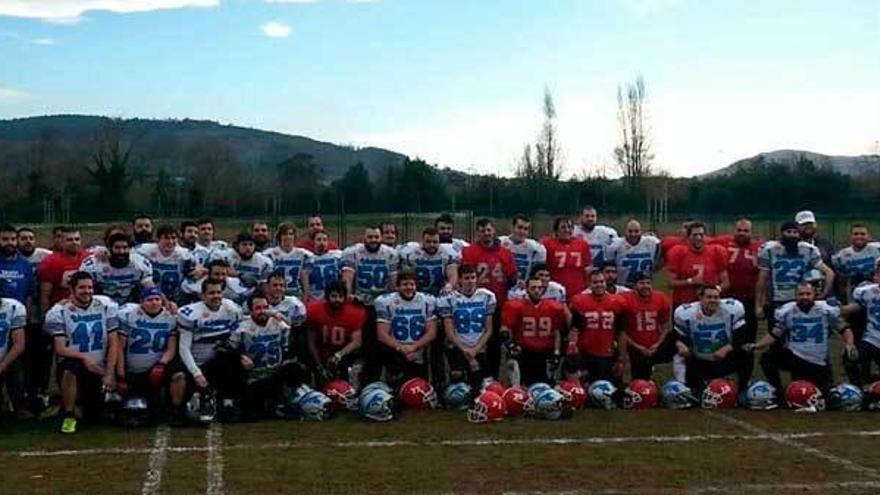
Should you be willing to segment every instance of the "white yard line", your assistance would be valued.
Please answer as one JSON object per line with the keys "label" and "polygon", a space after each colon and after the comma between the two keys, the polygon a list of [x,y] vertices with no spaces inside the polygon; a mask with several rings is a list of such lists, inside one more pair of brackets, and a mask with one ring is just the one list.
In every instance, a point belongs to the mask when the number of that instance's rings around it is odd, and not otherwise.
{"label": "white yard line", "polygon": [[141,491],[142,495],[151,495],[158,494],[160,490],[162,478],[162,474],[167,458],[167,452],[170,430],[168,426],[164,425],[158,427],[156,431],[153,448],[150,454],[149,465]]}
{"label": "white yard line", "polygon": [[764,429],[750,423],[725,414],[708,410],[704,411],[712,417],[739,427],[754,434],[761,435],[769,435],[768,439],[777,443],[800,450],[838,465],[851,471],[856,472],[874,479],[880,479],[880,471],[857,463],[848,459],[797,441],[797,439],[784,435],[774,434]]}
{"label": "white yard line", "polygon": [[648,487],[641,489],[615,489],[544,491],[513,491],[505,492],[505,495],[635,495],[642,494],[673,495],[684,494],[688,495],[721,494],[733,493],[734,494],[764,492],[790,491],[827,493],[835,490],[858,489],[873,489],[880,488],[880,481],[843,481],[839,482],[761,484],[745,484],[711,485],[689,488],[666,488]]}
{"label": "white yard line", "polygon": [[[241,450],[252,450],[291,449],[309,447],[328,447],[344,449],[376,449],[402,447],[477,447],[547,445],[567,445],[588,444],[599,445],[633,443],[687,443],[721,441],[793,441],[801,439],[832,437],[880,437],[880,430],[850,430],[829,432],[772,433],[759,429],[748,434],[714,434],[646,436],[617,436],[556,437],[513,439],[475,439],[424,441],[396,440],[336,442],[319,443],[313,442],[275,442],[271,443],[223,445],[220,434],[220,425],[208,429],[206,436],[207,442],[206,446],[169,446],[164,449],[166,453],[214,452],[213,456],[219,456],[222,464],[222,451]],[[0,456],[26,457],[54,457],[96,455],[136,455],[153,454],[156,448],[94,448],[96,449],[16,451],[0,454]]]}
{"label": "white yard line", "polygon": [[223,485],[223,454],[222,433],[222,427],[220,423],[212,423],[206,432],[207,454],[206,479],[206,495],[220,495],[224,492]]}

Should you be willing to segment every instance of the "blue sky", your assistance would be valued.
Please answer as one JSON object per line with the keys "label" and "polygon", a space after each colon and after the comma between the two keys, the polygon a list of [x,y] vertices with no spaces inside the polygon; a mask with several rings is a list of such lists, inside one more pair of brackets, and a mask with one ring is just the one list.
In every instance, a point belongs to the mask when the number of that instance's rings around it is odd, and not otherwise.
{"label": "blue sky", "polygon": [[556,100],[567,174],[614,170],[611,152],[616,140],[615,99],[616,86],[642,73],[648,86],[650,122],[658,165],[678,176],[704,172],[761,151],[791,147],[832,154],[878,153],[880,134],[880,3],[874,1],[810,1],[734,2],[677,0],[312,0],[0,0],[0,118],[56,113],[80,113],[132,117],[200,118],[297,134],[340,143],[384,146],[455,168],[509,174],[524,145],[537,137],[543,88],[548,85]]}

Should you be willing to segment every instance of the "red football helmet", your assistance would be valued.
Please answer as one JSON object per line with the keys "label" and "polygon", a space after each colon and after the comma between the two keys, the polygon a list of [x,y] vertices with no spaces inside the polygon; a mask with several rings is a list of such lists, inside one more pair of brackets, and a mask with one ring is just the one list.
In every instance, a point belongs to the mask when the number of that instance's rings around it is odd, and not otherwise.
{"label": "red football helmet", "polygon": [[487,390],[481,393],[474,402],[474,405],[467,412],[467,418],[469,422],[476,423],[482,423],[499,421],[503,420],[506,413],[505,402],[499,395],[491,391]]}
{"label": "red football helmet", "polygon": [[559,382],[555,387],[556,390],[561,393],[564,399],[565,407],[572,409],[579,409],[583,407],[586,401],[587,397],[586,391],[580,382],[575,379],[567,379]]}
{"label": "red football helmet", "polygon": [[659,399],[659,392],[656,384],[652,381],[648,380],[636,379],[631,382],[624,392],[623,405],[624,409],[648,409],[656,406]]}
{"label": "red football helmet", "polygon": [[880,381],[876,381],[866,386],[864,389],[865,409],[872,411],[880,410]]}
{"label": "red football helmet", "polygon": [[432,385],[422,378],[416,377],[405,382],[401,387],[399,393],[399,398],[403,406],[408,409],[432,409],[437,407],[438,401],[436,393]]}
{"label": "red football helmet", "polygon": [[481,392],[486,391],[490,391],[495,393],[500,396],[503,396],[506,390],[504,386],[498,381],[491,377],[483,380]]}
{"label": "red football helmet", "polygon": [[335,409],[343,408],[350,411],[356,411],[358,408],[358,396],[356,391],[347,381],[341,380],[332,380],[323,386],[323,392],[332,402],[332,408]]}
{"label": "red football helmet", "polygon": [[738,389],[735,383],[729,380],[722,378],[716,378],[709,382],[702,394],[702,407],[706,409],[725,409],[732,408],[736,405]]}
{"label": "red football helmet", "polygon": [[820,390],[811,382],[803,380],[798,380],[790,383],[786,389],[785,394],[785,399],[788,407],[798,410],[820,411],[825,409],[825,401]]}
{"label": "red football helmet", "polygon": [[507,415],[512,416],[521,416],[524,412],[525,406],[529,398],[528,392],[526,388],[520,385],[521,386],[513,386],[505,390],[502,396],[506,407]]}
{"label": "red football helmet", "polygon": [[163,364],[157,363],[150,370],[147,377],[147,380],[151,388],[157,389],[161,388],[164,380],[166,367]]}

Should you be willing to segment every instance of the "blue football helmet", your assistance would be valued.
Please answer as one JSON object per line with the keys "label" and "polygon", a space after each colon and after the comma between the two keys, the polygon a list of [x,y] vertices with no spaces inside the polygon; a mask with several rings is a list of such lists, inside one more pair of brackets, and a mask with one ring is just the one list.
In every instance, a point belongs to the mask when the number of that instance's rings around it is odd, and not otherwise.
{"label": "blue football helmet", "polygon": [[467,383],[461,382],[457,382],[449,385],[446,389],[443,396],[443,401],[447,408],[454,409],[462,409],[467,407],[472,395],[471,387]]}
{"label": "blue football helmet", "polygon": [[745,403],[748,408],[752,410],[771,410],[778,407],[776,388],[765,381],[757,381],[749,385],[745,393]]}
{"label": "blue football helmet", "polygon": [[301,419],[317,421],[322,421],[331,417],[331,409],[332,401],[323,393],[315,390],[311,390],[301,397],[298,402],[298,408]]}
{"label": "blue football helmet", "polygon": [[368,387],[361,393],[359,400],[359,413],[362,418],[374,421],[385,422],[393,419],[393,412],[392,407],[393,399],[392,395],[381,387]]}
{"label": "blue football helmet", "polygon": [[393,394],[392,389],[388,385],[381,381],[376,381],[368,384],[361,390],[361,395],[362,395],[374,389],[381,389],[389,394]]}
{"label": "blue football helmet", "polygon": [[548,420],[557,420],[563,417],[564,409],[564,398],[562,394],[554,389],[548,387],[547,389],[540,392],[534,397],[534,416]]}
{"label": "blue football helmet", "polygon": [[549,384],[540,382],[535,383],[528,387],[528,393],[530,398],[534,399],[543,392],[553,388]]}
{"label": "blue football helmet", "polygon": [[595,407],[605,409],[615,409],[617,406],[614,397],[618,389],[609,381],[605,380],[597,380],[590,384],[588,388],[588,394],[590,399],[590,403]]}
{"label": "blue football helmet", "polygon": [[844,383],[831,389],[830,393],[829,402],[832,409],[837,410],[850,412],[855,411],[861,411],[863,404],[863,392],[857,387],[848,383]]}
{"label": "blue football helmet", "polygon": [[670,380],[661,388],[661,402],[664,407],[671,409],[686,409],[691,408],[697,405],[700,401],[693,394],[691,389],[681,382],[674,380]]}

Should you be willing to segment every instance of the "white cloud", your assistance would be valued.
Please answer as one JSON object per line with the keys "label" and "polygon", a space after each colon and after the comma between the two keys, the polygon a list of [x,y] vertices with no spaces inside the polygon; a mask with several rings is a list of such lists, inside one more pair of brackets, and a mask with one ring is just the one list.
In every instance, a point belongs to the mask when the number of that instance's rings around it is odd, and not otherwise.
{"label": "white cloud", "polygon": [[31,41],[33,44],[47,46],[53,45],[55,44],[55,40],[51,38],[36,38]]}
{"label": "white cloud", "polygon": [[144,12],[162,9],[172,9],[188,7],[214,7],[219,5],[219,0],[3,0],[0,4],[0,16],[5,16],[40,19],[51,23],[70,24],[82,20],[82,14],[89,11],[108,11],[118,13],[127,13]]}
{"label": "white cloud", "polygon": [[26,99],[30,97],[30,95],[22,91],[6,87],[0,86],[0,104],[17,102]]}
{"label": "white cloud", "polygon": [[287,25],[278,21],[272,21],[262,25],[260,28],[264,35],[271,38],[285,38],[289,36],[292,29]]}

